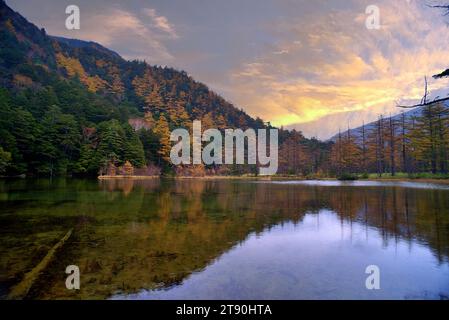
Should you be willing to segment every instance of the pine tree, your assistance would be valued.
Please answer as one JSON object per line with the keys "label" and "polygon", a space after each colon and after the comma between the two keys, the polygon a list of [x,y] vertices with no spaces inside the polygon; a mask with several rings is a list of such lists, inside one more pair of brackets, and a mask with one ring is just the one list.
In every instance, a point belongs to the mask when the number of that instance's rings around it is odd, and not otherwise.
{"label": "pine tree", "polygon": [[0,174],[4,174],[6,171],[10,163],[11,159],[11,153],[9,152],[4,151],[2,147],[0,145]]}
{"label": "pine tree", "polygon": [[51,177],[55,174],[66,174],[70,169],[71,162],[73,158],[78,156],[80,145],[80,141],[81,137],[78,124],[73,115],[63,114],[58,106],[50,106],[48,110],[45,114],[41,122],[42,126],[37,149],[39,157],[35,160],[40,173],[48,173]]}
{"label": "pine tree", "polygon": [[106,169],[109,162],[111,162],[114,164],[123,164],[123,156],[125,148],[125,134],[123,129],[120,124],[117,120],[110,120],[110,121],[101,123],[99,126],[99,136],[100,141],[97,149],[95,155],[95,165],[100,168]]}
{"label": "pine tree", "polygon": [[153,130],[147,130],[143,129],[138,132],[139,138],[139,139],[142,143],[144,151],[145,158],[147,165],[150,164],[155,164],[159,162],[158,151],[160,147],[159,137],[155,134]]}
{"label": "pine tree", "polygon": [[145,155],[142,143],[139,138],[136,132],[128,125],[125,128],[126,144],[125,142],[124,159],[128,161],[135,167],[139,168],[145,166]]}

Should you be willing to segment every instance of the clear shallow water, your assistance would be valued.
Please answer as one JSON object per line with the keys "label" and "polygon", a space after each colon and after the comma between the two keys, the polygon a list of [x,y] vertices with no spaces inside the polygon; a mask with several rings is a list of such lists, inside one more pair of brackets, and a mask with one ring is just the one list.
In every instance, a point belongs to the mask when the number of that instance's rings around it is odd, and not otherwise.
{"label": "clear shallow water", "polygon": [[[377,230],[358,223],[341,222],[333,213],[327,210],[323,210],[315,215],[307,215],[299,224],[289,223],[276,226],[258,235],[252,234],[243,242],[221,256],[218,260],[201,272],[196,273],[187,278],[182,284],[167,289],[150,291],[146,290],[134,295],[119,295],[113,298],[144,299],[337,299],[422,299],[429,298],[438,299],[449,295],[449,268],[447,263],[441,264],[429,249],[422,245],[410,243],[397,239],[387,244]],[[365,281],[367,276],[364,272],[367,265],[378,265],[381,272],[381,289],[373,291],[365,289]]]}
{"label": "clear shallow water", "polygon": [[[22,181],[0,181],[0,292],[4,297],[70,228],[75,229],[72,236],[32,288],[28,298],[49,299],[90,299],[94,298],[135,299],[438,299],[449,297],[449,190],[442,188],[415,188],[409,185],[393,185],[384,182],[373,185],[321,183],[316,184],[237,181],[166,180],[122,181]],[[79,265],[81,272],[81,290],[76,292],[65,290],[65,267],[70,264]],[[374,291],[365,289],[365,268],[372,264],[380,266],[382,290]]]}
{"label": "clear shallow water", "polygon": [[327,180],[292,180],[290,181],[271,181],[271,183],[280,184],[290,184],[315,186],[342,187],[346,186],[357,187],[402,187],[406,188],[429,189],[438,189],[449,190],[449,185],[440,183],[413,182],[407,181],[371,181],[367,180],[355,181],[349,181]]}

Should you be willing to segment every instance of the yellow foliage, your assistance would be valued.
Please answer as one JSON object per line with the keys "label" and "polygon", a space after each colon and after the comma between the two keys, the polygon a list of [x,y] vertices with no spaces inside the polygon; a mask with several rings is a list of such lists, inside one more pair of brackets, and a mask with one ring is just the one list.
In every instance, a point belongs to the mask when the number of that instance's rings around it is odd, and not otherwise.
{"label": "yellow foliage", "polygon": [[37,65],[43,68],[45,71],[50,72],[50,70],[48,66],[44,64],[37,63],[36,65]]}
{"label": "yellow foliage", "polygon": [[59,44],[55,39],[53,42],[52,40],[52,45],[55,51],[57,52],[61,51],[61,48]]}
{"label": "yellow foliage", "polygon": [[125,92],[125,88],[122,81],[121,80],[120,76],[114,74],[113,77],[112,90],[113,92],[118,94],[122,94]]}
{"label": "yellow foliage", "polygon": [[33,83],[32,79],[26,76],[19,74],[15,74],[13,78],[14,78],[13,80],[16,85],[21,86],[28,87],[32,85]]}
{"label": "yellow foliage", "polygon": [[16,34],[15,28],[14,27],[10,19],[8,19],[5,23],[5,25],[10,32],[14,34]]}
{"label": "yellow foliage", "polygon": [[127,160],[124,165],[123,167],[123,171],[124,175],[126,175],[130,176],[134,174],[134,168],[131,163]]}
{"label": "yellow foliage", "polygon": [[92,92],[96,92],[100,89],[104,88],[108,83],[96,75],[92,77],[87,74],[78,59],[67,57],[60,53],[57,53],[56,55],[58,66],[66,68],[67,74],[71,77],[78,76],[80,80],[83,84],[87,86],[88,90]]}
{"label": "yellow foliage", "polygon": [[164,115],[161,115],[158,120],[154,129],[154,132],[159,136],[160,142],[160,150],[159,148],[158,153],[165,161],[169,161],[170,157],[171,144],[170,137],[170,132],[168,123]]}
{"label": "yellow foliage", "polygon": [[155,122],[151,112],[146,112],[144,116],[144,120],[149,127],[152,128],[155,126]]}
{"label": "yellow foliage", "polygon": [[95,62],[97,67],[102,68],[106,66],[107,64],[104,60],[100,59],[99,60],[95,60],[97,61]]}
{"label": "yellow foliage", "polygon": [[141,97],[145,97],[151,93],[153,79],[149,71],[147,69],[142,77],[137,76],[133,79],[132,84],[134,88],[137,95]]}
{"label": "yellow foliage", "polygon": [[125,88],[122,81],[120,76],[120,72],[119,68],[115,65],[111,64],[104,60],[100,59],[95,61],[96,67],[104,69],[108,68],[107,69],[108,74],[112,77],[112,84],[107,83],[110,87],[112,93],[118,94],[122,94],[125,92]]}

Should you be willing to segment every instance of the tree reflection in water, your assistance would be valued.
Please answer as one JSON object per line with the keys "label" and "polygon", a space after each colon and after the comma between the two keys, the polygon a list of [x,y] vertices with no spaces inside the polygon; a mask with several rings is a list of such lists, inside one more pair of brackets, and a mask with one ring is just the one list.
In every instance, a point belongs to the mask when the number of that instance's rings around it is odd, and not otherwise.
{"label": "tree reflection in water", "polygon": [[[32,289],[29,298],[106,298],[118,293],[133,294],[145,289],[164,288],[179,284],[194,272],[199,272],[215,262],[225,253],[252,236],[265,235],[268,230],[290,225],[297,226],[314,215],[318,224],[323,209],[339,219],[341,230],[364,227],[378,233],[385,247],[390,247],[400,242],[424,246],[432,252],[440,265],[447,265],[449,254],[449,190],[409,188],[390,186],[329,186],[225,180],[140,180],[125,179],[105,181],[70,180],[64,181],[13,181],[0,184],[0,221],[1,225],[0,244],[0,285],[4,296],[9,288],[42,259],[46,252],[68,228],[74,227],[74,234]],[[65,267],[71,264],[79,265],[81,273],[81,290],[75,292],[65,289]]]}

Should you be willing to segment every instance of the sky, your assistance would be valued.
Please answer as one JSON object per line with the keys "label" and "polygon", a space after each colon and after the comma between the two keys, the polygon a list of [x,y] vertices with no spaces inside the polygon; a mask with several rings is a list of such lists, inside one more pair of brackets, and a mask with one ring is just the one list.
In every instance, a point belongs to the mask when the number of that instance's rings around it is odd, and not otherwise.
{"label": "sky", "polygon": [[[395,114],[402,111],[397,105],[417,103],[422,97],[424,90],[424,77],[427,75],[432,98],[449,94],[449,79],[434,80],[431,76],[449,68],[449,19],[440,11],[425,4],[442,4],[436,0],[256,0],[97,0],[6,0],[7,4],[40,27],[44,27],[49,34],[97,42],[115,51],[127,59],[142,59],[151,64],[168,66],[185,71],[195,79],[204,83],[236,106],[277,126],[302,130],[307,137],[329,138],[339,131],[373,121],[380,115]],[[74,4],[80,8],[81,30],[67,30],[65,8]],[[365,12],[371,4],[379,8],[379,29],[366,28],[366,19],[372,17],[372,12]]]}

